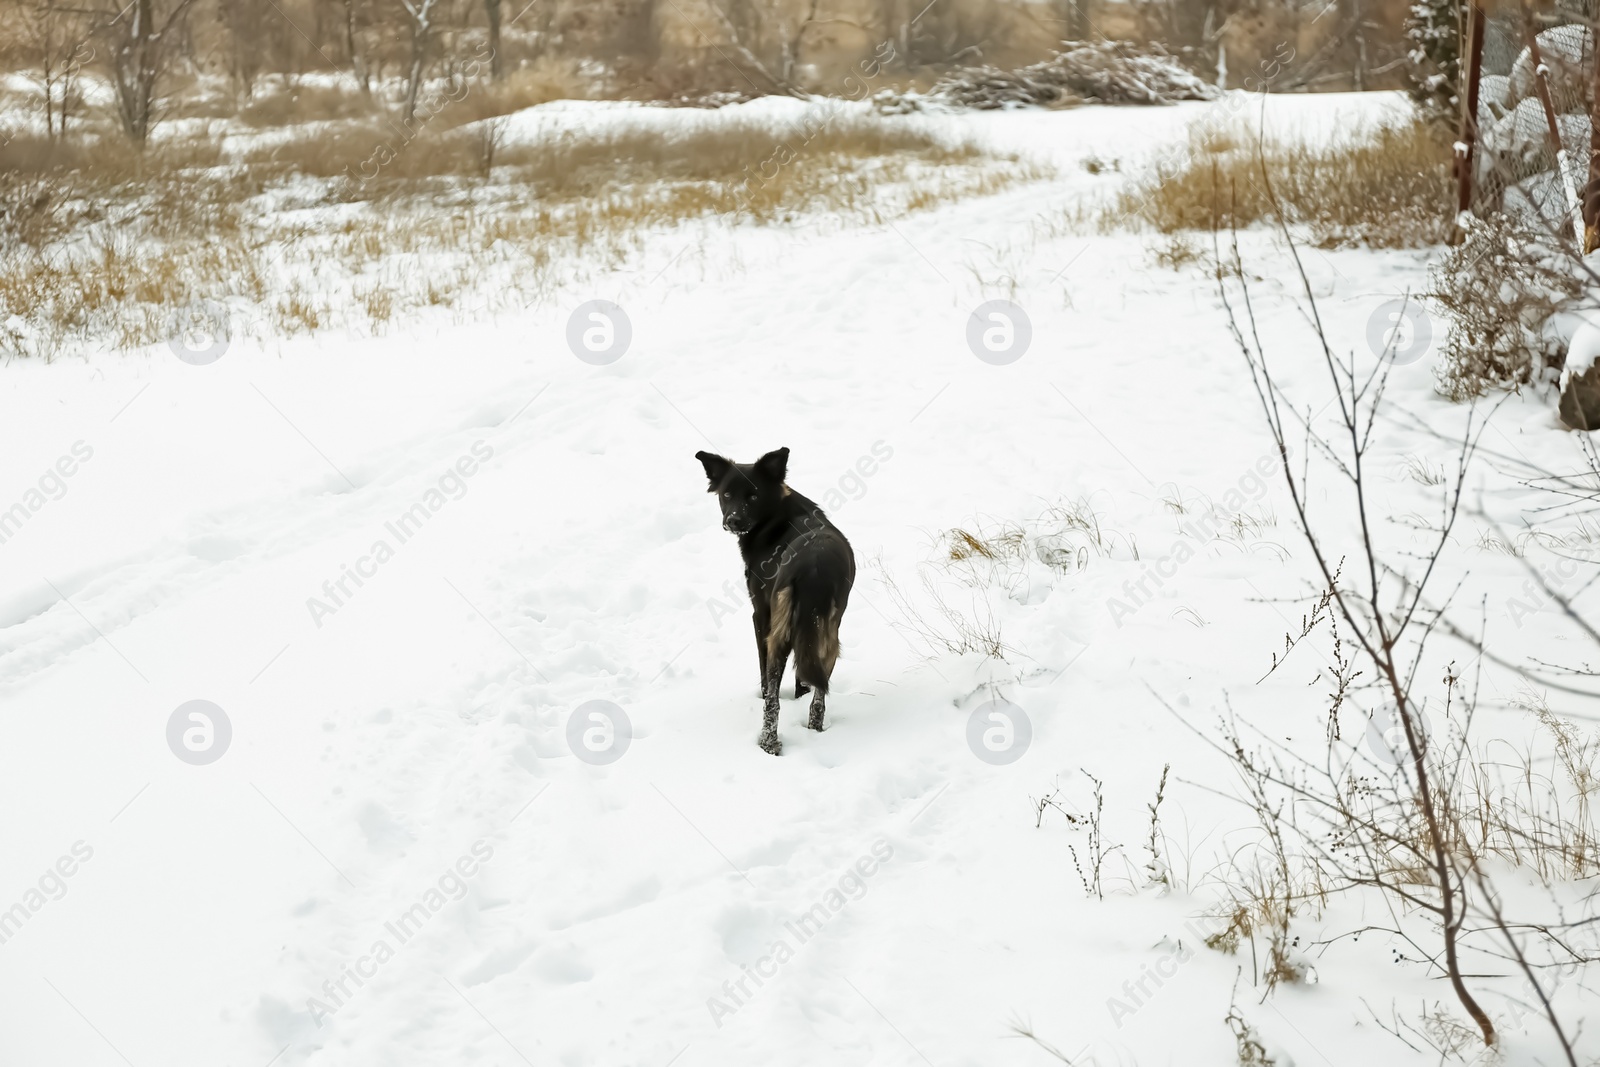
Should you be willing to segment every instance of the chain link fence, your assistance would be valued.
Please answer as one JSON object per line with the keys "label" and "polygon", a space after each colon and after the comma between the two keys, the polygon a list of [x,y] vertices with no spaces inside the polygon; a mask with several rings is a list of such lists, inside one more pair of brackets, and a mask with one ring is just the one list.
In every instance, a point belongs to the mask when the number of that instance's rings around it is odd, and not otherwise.
{"label": "chain link fence", "polygon": [[1549,135],[1549,123],[1538,93],[1535,64],[1527,46],[1528,18],[1532,17],[1567,165],[1566,179],[1580,198],[1587,174],[1590,151],[1590,111],[1596,61],[1594,30],[1600,11],[1600,0],[1562,0],[1554,8],[1529,14],[1514,9],[1498,12],[1487,18],[1480,71],[1478,119],[1479,149],[1476,154],[1472,208],[1475,214],[1501,211],[1543,226],[1568,229],[1571,211]]}

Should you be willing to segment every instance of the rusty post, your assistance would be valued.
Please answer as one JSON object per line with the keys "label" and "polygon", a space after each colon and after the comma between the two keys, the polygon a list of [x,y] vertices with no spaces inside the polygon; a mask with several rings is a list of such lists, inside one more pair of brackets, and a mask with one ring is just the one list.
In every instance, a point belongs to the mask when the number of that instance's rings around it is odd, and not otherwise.
{"label": "rusty post", "polygon": [[1594,72],[1591,88],[1590,112],[1591,132],[1589,149],[1590,155],[1586,181],[1583,192],[1583,214],[1585,226],[1583,249],[1585,256],[1600,247],[1600,47],[1596,47],[1593,60]]}
{"label": "rusty post", "polygon": [[[1456,175],[1458,182],[1458,204],[1457,221],[1472,208],[1475,153],[1478,136],[1479,95],[1486,16],[1481,0],[1471,0],[1468,22],[1468,50],[1459,137],[1455,154]],[[1459,224],[1451,231],[1457,239],[1461,232]]]}
{"label": "rusty post", "polygon": [[1536,91],[1546,118],[1547,132],[1555,158],[1558,178],[1571,216],[1575,239],[1581,249],[1586,242],[1583,212],[1574,189],[1572,172],[1562,141],[1548,81],[1548,69],[1544,64],[1537,40],[1536,23],[1530,10],[1525,18],[1527,40],[1530,59],[1534,67]]}

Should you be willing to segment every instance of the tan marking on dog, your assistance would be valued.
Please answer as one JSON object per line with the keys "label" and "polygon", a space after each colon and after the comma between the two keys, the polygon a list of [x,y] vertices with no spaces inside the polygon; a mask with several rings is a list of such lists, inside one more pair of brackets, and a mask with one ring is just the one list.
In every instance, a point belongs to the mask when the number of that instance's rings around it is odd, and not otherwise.
{"label": "tan marking on dog", "polygon": [[782,487],[782,497],[789,497],[792,493],[792,489],[785,484]]}
{"label": "tan marking on dog", "polygon": [[836,608],[827,620],[819,620],[819,629],[818,658],[826,675],[831,675],[840,652],[838,630],[840,619],[840,613]]}
{"label": "tan marking on dog", "polygon": [[777,591],[773,598],[769,633],[767,639],[767,647],[769,659],[781,654],[789,642],[792,610],[792,590],[788,586]]}

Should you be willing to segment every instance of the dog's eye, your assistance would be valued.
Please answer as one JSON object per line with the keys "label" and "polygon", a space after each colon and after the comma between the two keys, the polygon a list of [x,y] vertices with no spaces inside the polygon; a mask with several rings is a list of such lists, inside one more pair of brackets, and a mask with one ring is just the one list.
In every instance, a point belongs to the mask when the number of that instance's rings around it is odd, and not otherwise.
{"label": "dog's eye", "polygon": [[756,494],[752,493],[748,495],[747,499],[752,502],[757,499]]}

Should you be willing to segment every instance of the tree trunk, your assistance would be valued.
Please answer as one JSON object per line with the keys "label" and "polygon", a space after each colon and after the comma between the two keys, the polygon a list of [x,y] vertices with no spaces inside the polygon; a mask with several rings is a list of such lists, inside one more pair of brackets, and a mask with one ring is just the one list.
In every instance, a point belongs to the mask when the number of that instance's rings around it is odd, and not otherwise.
{"label": "tree trunk", "polygon": [[[1467,30],[1469,47],[1465,68],[1458,65],[1458,79],[1465,79],[1465,85],[1461,87],[1462,106],[1458,147],[1455,156],[1456,177],[1458,184],[1458,219],[1471,210],[1472,204],[1480,77],[1483,45],[1486,23],[1485,11],[1480,0],[1472,0]],[[1464,233],[1458,225],[1452,228],[1452,243],[1458,243]]]}
{"label": "tree trunk", "polygon": [[420,84],[423,63],[422,46],[414,41],[407,90],[404,107],[404,122],[408,129],[414,116]]}
{"label": "tree trunk", "polygon": [[119,111],[125,130],[135,144],[142,150],[148,139],[150,105],[153,88],[152,68],[153,0],[134,0],[132,22],[118,52],[117,88]]}
{"label": "tree trunk", "polygon": [[488,26],[488,42],[490,50],[491,78],[497,82],[503,79],[503,66],[501,54],[501,0],[484,0]]}
{"label": "tree trunk", "polygon": [[426,54],[431,42],[432,31],[431,12],[435,0],[422,0],[420,6],[414,6],[411,0],[400,0],[410,18],[411,40],[410,68],[404,110],[404,121],[408,128],[414,115],[422,78],[425,68]]}
{"label": "tree trunk", "polygon": [[364,96],[370,97],[371,93],[370,75],[363,57],[357,46],[355,32],[354,0],[343,0],[345,42],[351,65],[360,84]]}

